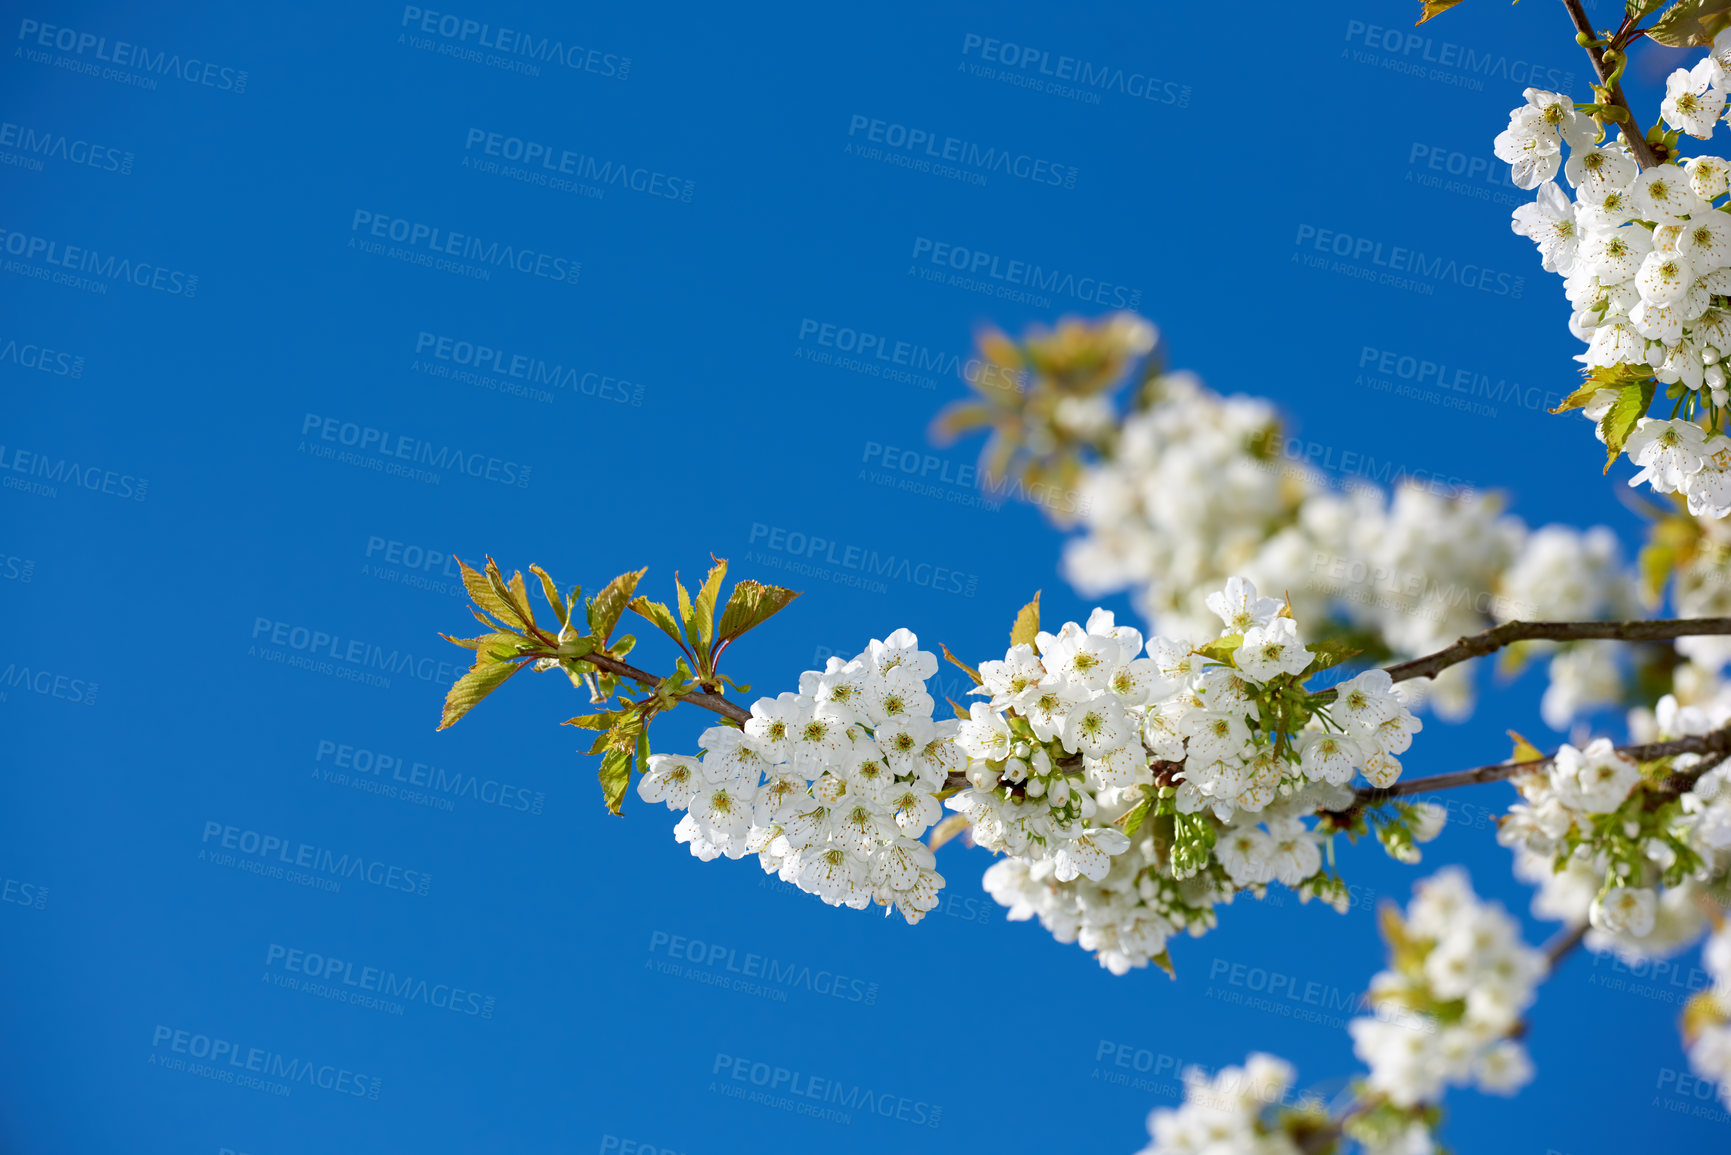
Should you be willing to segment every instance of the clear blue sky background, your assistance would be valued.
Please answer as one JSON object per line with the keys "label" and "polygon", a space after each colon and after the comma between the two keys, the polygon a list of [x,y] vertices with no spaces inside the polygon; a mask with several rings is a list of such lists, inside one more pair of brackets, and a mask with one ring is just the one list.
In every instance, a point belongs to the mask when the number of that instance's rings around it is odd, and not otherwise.
{"label": "clear blue sky background", "polygon": [[[1406,40],[1416,5],[1366,2],[1269,14],[1166,5],[836,5],[764,14],[687,4],[648,11],[473,2],[444,24],[391,5],[14,5],[0,82],[5,130],[96,146],[4,168],[3,444],[9,470],[77,464],[86,482],[0,490],[5,665],[34,679],[3,688],[7,804],[1,810],[0,1147],[11,1152],[675,1151],[1135,1151],[1148,1109],[1176,1102],[1172,1067],[1275,1050],[1327,1091],[1355,1066],[1336,1019],[1382,961],[1371,908],[1420,876],[1367,848],[1338,848],[1367,901],[1346,917],[1312,906],[1239,903],[1208,938],[1175,944],[1178,983],[1152,971],[1116,979],[1034,926],[1006,923],[980,889],[984,852],[944,849],[947,905],[915,929],[767,886],[753,862],[699,864],[671,839],[671,815],[630,798],[625,822],[606,816],[576,734],[555,724],[583,707],[563,681],[526,676],[452,732],[436,735],[444,632],[469,622],[439,554],[493,555],[591,586],[642,564],[655,597],[719,553],[743,576],[779,579],[760,538],[779,528],[958,571],[963,593],[899,580],[874,590],[808,577],[798,604],[739,648],[733,674],[775,694],[818,657],[904,626],[976,659],[1001,651],[1012,613],[1039,587],[1051,615],[1086,613],[1055,572],[1060,539],[1029,507],[987,510],[861,480],[884,446],[924,451],[927,420],[961,385],[869,375],[809,359],[826,324],[956,354],[983,319],[1015,327],[1102,304],[1000,300],[919,276],[920,238],[1121,286],[1214,388],[1275,397],[1302,438],[1503,491],[1530,522],[1612,523],[1632,546],[1639,532],[1583,423],[1539,411],[1574,379],[1561,289],[1507,224],[1511,197],[1489,147],[1531,70],[1584,96],[1584,64],[1558,5],[1469,2]],[[1465,1151],[1588,1153],[1723,1147],[1730,1133],[1678,1079],[1677,993],[1576,956],[1531,1013],[1538,1081],[1517,1102],[1455,1094],[1447,1136]],[[1057,185],[993,172],[982,185],[847,153],[856,116],[1046,159]],[[1360,384],[1368,348],[1522,383],[1525,400],[1470,413]],[[364,858],[382,885],[348,879],[335,894],[215,859],[227,827]],[[1529,677],[1464,726],[1429,725],[1407,770],[1432,773],[1501,756],[1506,725],[1544,734]],[[1494,272],[1391,289],[1302,263],[1322,229],[1409,251]],[[645,172],[645,191],[607,184],[602,198],[481,168],[489,132]],[[727,1094],[751,1062],[868,1091],[891,1115],[827,1120]],[[537,254],[481,279],[393,258],[371,223],[392,218]],[[1507,789],[1473,792],[1430,858],[1469,863],[1477,886],[1525,915],[1526,898],[1486,827]],[[439,340],[483,345],[570,371],[545,398],[453,379]],[[988,39],[1109,71],[1079,100],[980,73]],[[477,463],[425,480],[334,457],[344,422]],[[464,20],[563,42],[573,62],[530,75],[462,57]],[[428,661],[373,686],[290,664],[313,630],[341,654],[400,651]],[[364,984],[376,970],[420,982],[394,1012],[305,990],[308,951]],[[329,1074],[284,1095],[237,1078],[254,1048]],[[417,762],[494,785],[439,808],[406,796]],[[724,986],[751,956],[801,976],[770,995]],[[135,278],[39,279],[110,256],[131,261]],[[682,709],[657,730],[661,749],[689,748],[704,719]],[[1252,1004],[1257,973],[1312,1000]],[[235,1050],[200,1072],[197,1035]]]}

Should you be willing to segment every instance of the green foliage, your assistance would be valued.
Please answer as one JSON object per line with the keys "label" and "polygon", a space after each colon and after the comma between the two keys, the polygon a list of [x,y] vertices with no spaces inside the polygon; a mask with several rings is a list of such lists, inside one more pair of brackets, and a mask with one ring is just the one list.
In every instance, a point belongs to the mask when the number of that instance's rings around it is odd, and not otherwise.
{"label": "green foliage", "polygon": [[[694,694],[719,695],[724,685],[745,692],[714,668],[726,646],[792,602],[796,592],[747,580],[736,583],[717,629],[714,616],[728,564],[717,558],[694,597],[674,578],[680,613],[677,619],[665,606],[634,595],[646,569],[619,574],[592,598],[584,599],[579,586],[563,597],[554,579],[538,566],[530,566],[558,629],[537,620],[523,575],[515,571],[507,581],[491,557],[480,572],[458,559],[463,582],[474,603],[471,611],[487,632],[472,638],[446,638],[476,654],[473,666],[448,691],[439,729],[448,728],[528,663],[542,669],[558,668],[602,710],[568,719],[565,724],[597,733],[588,753],[602,757],[598,775],[609,812],[620,814],[633,767],[642,772],[650,755],[648,728],[653,718]],[[648,620],[681,647],[673,674],[658,678],[623,663],[636,643],[633,636],[614,634],[627,607]],[[630,687],[649,692],[634,699]]]}
{"label": "green foliage", "polygon": [[[940,648],[946,660],[966,673],[976,686],[982,684],[982,679],[976,668],[970,666],[953,655],[944,644],[940,642]],[[965,719],[968,715],[958,707],[961,716]]]}
{"label": "green foliage", "polygon": [[1337,666],[1361,654],[1362,650],[1339,640],[1324,640],[1306,646],[1307,651],[1315,656],[1304,672],[1303,677]]}
{"label": "green foliage", "polygon": [[1234,666],[1233,656],[1243,643],[1244,639],[1242,634],[1230,634],[1222,637],[1196,648],[1193,652],[1227,666]]}
{"label": "green foliage", "polygon": [[1034,646],[1040,629],[1040,591],[1036,591],[1032,600],[1019,611],[1014,621],[1010,635],[1011,646],[1024,645]]}
{"label": "green foliage", "polygon": [[[1731,23],[1731,0],[1679,0],[1648,29],[1648,37],[1658,43],[1673,48],[1705,47],[1710,45],[1715,35]],[[1656,10],[1662,1],[1645,0],[1647,11]],[[1631,5],[1644,0],[1630,0]]]}
{"label": "green foliage", "polygon": [[1599,430],[1608,450],[1605,472],[1613,465],[1621,453],[1628,437],[1641,417],[1645,416],[1655,394],[1656,380],[1651,377],[1622,386],[1618,397],[1599,423]]}
{"label": "green foliage", "polygon": [[1420,25],[1457,5],[1462,0],[1421,0],[1421,15],[1415,25]]}

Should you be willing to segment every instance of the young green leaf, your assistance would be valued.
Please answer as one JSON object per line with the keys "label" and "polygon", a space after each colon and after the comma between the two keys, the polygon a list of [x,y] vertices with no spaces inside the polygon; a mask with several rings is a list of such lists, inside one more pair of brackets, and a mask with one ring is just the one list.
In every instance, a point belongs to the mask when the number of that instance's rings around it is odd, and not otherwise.
{"label": "young green leaf", "polygon": [[1233,665],[1233,656],[1243,643],[1243,634],[1232,634],[1215,640],[1203,646],[1197,647],[1193,652],[1227,665]]}
{"label": "young green leaf", "polygon": [[627,752],[610,751],[604,755],[598,773],[607,809],[616,816],[622,816],[622,803],[630,783],[632,756]]}
{"label": "young green leaf", "polygon": [[1703,47],[1710,46],[1716,34],[1731,23],[1731,0],[1680,0],[1654,22],[1648,32],[1648,37],[1658,43],[1673,48]]}
{"label": "young green leaf", "polygon": [[1010,635],[1011,646],[1024,644],[1033,646],[1040,631],[1040,591],[1037,590],[1032,600],[1019,611],[1014,621]]}
{"label": "young green leaf", "polygon": [[463,583],[476,606],[508,625],[522,625],[521,617],[512,610],[507,601],[496,592],[485,576],[457,558]]}
{"label": "young green leaf", "polygon": [[590,715],[576,716],[560,724],[596,731],[604,731],[609,730],[618,717],[618,712],[606,712]]}
{"label": "young green leaf", "polygon": [[1623,387],[1616,400],[1599,423],[1599,431],[1608,450],[1604,472],[1608,472],[1621,453],[1628,437],[1641,417],[1645,416],[1654,396],[1657,380],[1649,378]]}
{"label": "young green leaf", "polygon": [[945,659],[968,675],[976,686],[982,684],[982,679],[976,668],[970,666],[957,658],[947,649],[947,645],[940,642],[940,648]]}
{"label": "young green leaf", "polygon": [[715,638],[714,614],[722,583],[727,573],[727,559],[713,559],[714,563],[698,591],[693,608],[692,624],[697,628],[691,638],[698,660],[706,663],[711,652]]}
{"label": "young green leaf", "polygon": [[1305,646],[1307,650],[1315,656],[1304,672],[1308,675],[1334,667],[1360,654],[1361,650],[1338,640],[1325,640]]}
{"label": "young green leaf", "polygon": [[1422,24],[1457,5],[1462,0],[1421,0],[1421,14],[1415,26]]}
{"label": "young green leaf", "polygon": [[800,596],[797,592],[780,587],[764,585],[747,578],[736,584],[723,611],[716,637],[719,642],[729,642],[760,625]]}
{"label": "young green leaf", "polygon": [[928,848],[934,852],[947,842],[971,826],[971,820],[966,814],[949,814],[931,829],[928,839]]}
{"label": "young green leaf", "polygon": [[437,729],[442,730],[453,725],[479,702],[505,682],[526,663],[513,661],[479,661],[448,690],[441,720]]}
{"label": "young green leaf", "polygon": [[608,641],[620,617],[630,600],[637,584],[647,570],[623,573],[615,578],[597,595],[587,602],[587,614],[591,632],[604,643]]}
{"label": "young green leaf", "polygon": [[531,564],[530,569],[540,580],[544,596],[548,603],[555,613],[558,623],[563,627],[567,619],[567,613],[565,603],[561,597],[557,585],[547,572],[535,564]]}
{"label": "young green leaf", "polygon": [[684,646],[678,622],[665,604],[651,601],[645,597],[639,596],[631,601],[628,608],[637,614],[647,619],[677,644]]}
{"label": "young green leaf", "polygon": [[1125,836],[1133,839],[1152,810],[1153,802],[1151,798],[1145,796],[1135,806],[1118,820],[1116,824],[1120,826]]}

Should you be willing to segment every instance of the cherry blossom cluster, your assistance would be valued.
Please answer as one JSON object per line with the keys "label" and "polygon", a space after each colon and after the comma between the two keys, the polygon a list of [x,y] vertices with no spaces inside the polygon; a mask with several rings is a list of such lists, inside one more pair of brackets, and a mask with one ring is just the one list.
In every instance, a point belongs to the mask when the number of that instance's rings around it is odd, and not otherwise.
{"label": "cherry blossom cluster", "polygon": [[[1648,771],[1600,738],[1581,748],[1565,744],[1546,768],[1513,779],[1522,797],[1499,825],[1498,840],[1516,851],[1516,874],[1540,887],[1533,908],[1541,916],[1590,923],[1588,946],[1636,960],[1673,954],[1697,941],[1708,927],[1703,901],[1731,866],[1731,765],[1703,766],[1699,754],[1678,755]],[[1631,730],[1644,742],[1703,735],[1731,722],[1731,697],[1720,687],[1711,702],[1685,707],[1669,694],[1651,712],[1631,715]],[[1701,681],[1701,671],[1685,666],[1679,673],[1679,686]],[[1690,784],[1680,792],[1670,784],[1678,778]]]}
{"label": "cherry blossom cluster", "polygon": [[[1642,171],[1622,141],[1600,145],[1596,124],[1560,94],[1531,88],[1494,144],[1497,157],[1512,164],[1516,186],[1539,190],[1536,201],[1515,209],[1512,229],[1536,242],[1544,269],[1562,275],[1572,309],[1571,330],[1588,348],[1577,359],[1619,385],[1595,391],[1582,411],[1597,424],[1641,394],[1639,382],[1652,375],[1677,402],[1668,418],[1639,417],[1621,449],[1640,470],[1630,483],[1684,496],[1691,513],[1720,519],[1731,513],[1731,441],[1720,430],[1722,412],[1731,400],[1722,360],[1731,348],[1731,220],[1715,206],[1727,193],[1731,164],[1716,156],[1673,158]],[[1660,114],[1672,130],[1706,141],[1723,115],[1731,79],[1731,35],[1721,32],[1707,58],[1670,76]],[[1554,180],[1560,171],[1574,193],[1573,201]]]}
{"label": "cherry blossom cluster", "polygon": [[1693,1036],[1688,1043],[1688,1055],[1692,1070],[1701,1077],[1718,1083],[1720,1101],[1731,1109],[1731,922],[1723,922],[1709,938],[1703,953],[1704,965],[1714,981],[1711,988],[1698,994],[1691,1002],[1686,1020]]}
{"label": "cherry blossom cluster", "polygon": [[1532,1065],[1523,1045],[1510,1037],[1549,967],[1543,953],[1525,945],[1514,920],[1499,906],[1479,901],[1464,871],[1451,866],[1418,883],[1404,918],[1385,924],[1394,966],[1373,978],[1369,998],[1379,1013],[1352,1020],[1348,1025],[1357,1056],[1368,1065],[1367,1086],[1396,1108],[1406,1110],[1437,1101],[1445,1086],[1471,1084],[1484,1091],[1510,1095],[1532,1079]]}
{"label": "cherry blossom cluster", "polygon": [[[1277,411],[1266,400],[1214,394],[1187,373],[1160,375],[1080,474],[1076,529],[1063,554],[1065,578],[1086,597],[1129,589],[1140,614],[1159,634],[1199,638],[1211,630],[1206,598],[1234,573],[1287,594],[1299,621],[1335,621],[1375,639],[1396,657],[1415,657],[1502,621],[1517,619],[1589,619],[1631,616],[1638,607],[1638,582],[1609,529],[1581,531],[1558,525],[1534,529],[1504,511],[1496,495],[1399,483],[1391,493],[1360,477],[1336,487],[1308,462],[1305,441],[1283,435]],[[1560,729],[1579,713],[1620,699],[1624,676],[1615,645],[1537,643],[1528,655],[1550,657],[1551,690],[1543,706],[1546,722]],[[1470,666],[1449,668],[1424,688],[1430,705],[1445,716],[1463,716],[1473,703]],[[1378,478],[1402,475],[1398,461],[1369,461],[1364,472]]]}
{"label": "cherry blossom cluster", "polygon": [[[1242,1068],[1230,1065],[1212,1076],[1198,1066],[1183,1071],[1184,1101],[1178,1109],[1159,1108],[1147,1118],[1151,1141],[1138,1155],[1301,1155],[1303,1151],[1274,1107],[1291,1102],[1295,1071],[1289,1063],[1271,1054],[1251,1053]],[[1326,1117],[1319,1100],[1302,1099],[1295,1105],[1298,1115],[1315,1121]]]}
{"label": "cherry blossom cluster", "polygon": [[[1399,760],[1420,725],[1383,670],[1366,670],[1322,695],[1304,691],[1302,680],[1316,659],[1283,602],[1262,596],[1249,580],[1233,578],[1206,600],[1219,625],[1209,643],[1143,637],[1103,612],[1011,648],[1003,660],[981,664],[977,702],[957,734],[970,785],[947,803],[970,819],[975,843],[1010,856],[987,870],[985,887],[1016,921],[1036,917],[1061,942],[1077,941],[1115,974],[1163,960],[1168,939],[1182,931],[1199,936],[1215,924],[1214,907],[1246,889],[1258,897],[1275,881],[1345,909],[1346,884],[1322,871],[1321,834],[1305,820],[1319,809],[1343,809],[1354,799],[1347,785],[1359,773],[1373,785],[1391,785],[1401,773]],[[1417,841],[1433,836],[1441,827],[1440,807],[1414,808]]]}
{"label": "cherry blossom cluster", "polygon": [[849,661],[831,657],[825,671],[802,674],[798,691],[756,701],[742,730],[720,725],[703,732],[699,757],[654,755],[638,786],[640,797],[684,812],[674,836],[702,860],[756,853],[764,870],[832,904],[861,909],[873,903],[898,910],[912,924],[937,905],[944,878],[936,872],[934,854],[919,838],[943,815],[937,796],[950,772],[964,760],[954,741],[956,721],[935,721],[926,681],[936,673],[936,659],[902,628]]}

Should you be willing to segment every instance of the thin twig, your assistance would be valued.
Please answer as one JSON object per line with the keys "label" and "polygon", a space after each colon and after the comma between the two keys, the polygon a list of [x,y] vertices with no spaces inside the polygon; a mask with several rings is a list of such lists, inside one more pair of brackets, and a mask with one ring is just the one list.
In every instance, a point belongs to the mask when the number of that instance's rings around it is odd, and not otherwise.
{"label": "thin twig", "polygon": [[1581,943],[1588,928],[1586,923],[1578,923],[1565,928],[1554,935],[1542,948],[1548,963],[1548,973],[1554,973],[1561,960]]}
{"label": "thin twig", "polygon": [[[689,703],[711,711],[743,725],[751,716],[749,711],[717,694],[700,691],[691,691],[677,696],[678,701]],[[631,679],[649,688],[655,688],[662,681],[654,675],[623,662],[603,655],[591,653],[576,660],[588,662],[604,672]]]}
{"label": "thin twig", "polygon": [[[1622,91],[1620,83],[1611,83],[1609,79],[1616,69],[1605,62],[1603,48],[1594,44],[1585,44],[1585,49],[1597,75],[1601,86],[1608,87],[1611,103],[1622,111],[1626,119],[1617,124],[1623,138],[1641,169],[1645,170],[1658,164],[1659,160],[1640,131],[1637,120]],[[1590,40],[1598,39],[1580,0],[1562,0],[1579,34]]]}
{"label": "thin twig", "polygon": [[1537,640],[1566,641],[1589,640],[1654,641],[1693,636],[1731,634],[1731,618],[1693,618],[1682,619],[1569,622],[1545,621],[1531,622],[1511,621],[1462,638],[1432,654],[1386,667],[1392,679],[1397,682],[1421,677],[1430,678],[1448,667],[1473,658],[1487,655],[1520,641]]}

